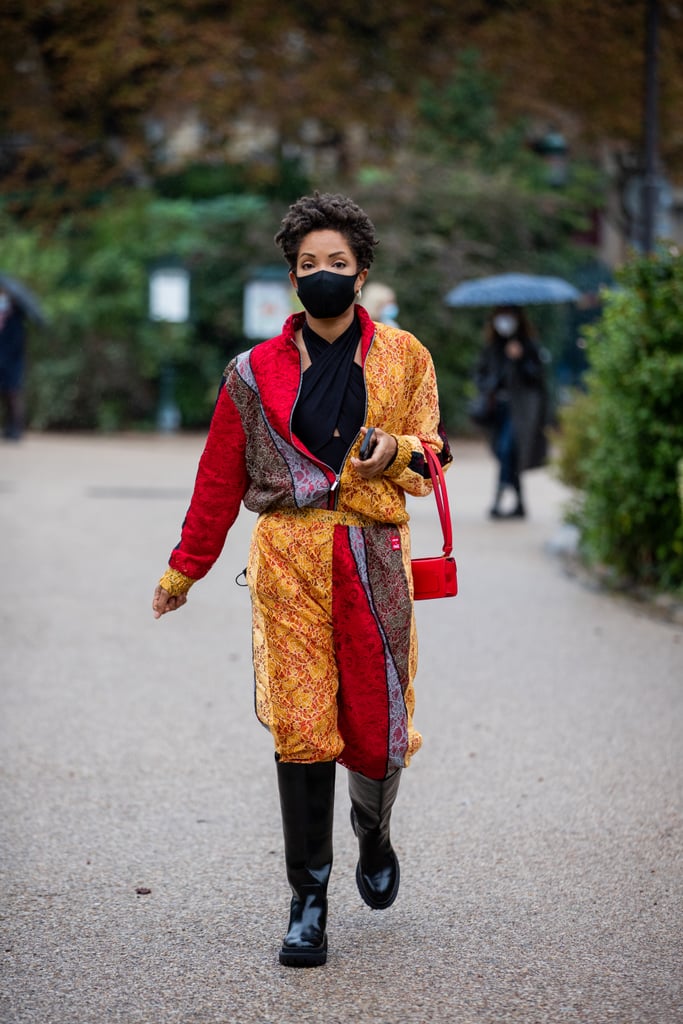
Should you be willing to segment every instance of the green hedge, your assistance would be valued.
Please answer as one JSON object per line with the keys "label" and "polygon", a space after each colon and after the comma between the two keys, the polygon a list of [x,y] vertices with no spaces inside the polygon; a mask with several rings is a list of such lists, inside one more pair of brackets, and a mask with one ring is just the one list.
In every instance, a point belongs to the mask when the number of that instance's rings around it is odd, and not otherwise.
{"label": "green hedge", "polygon": [[583,549],[588,560],[611,567],[619,579],[671,590],[683,590],[683,515],[679,485],[683,454],[683,258],[675,246],[651,256],[635,256],[617,275],[618,288],[607,295],[602,319],[587,332],[590,369],[586,378],[587,395],[562,412],[560,475],[567,484],[580,487],[581,495],[574,517],[580,528]]}

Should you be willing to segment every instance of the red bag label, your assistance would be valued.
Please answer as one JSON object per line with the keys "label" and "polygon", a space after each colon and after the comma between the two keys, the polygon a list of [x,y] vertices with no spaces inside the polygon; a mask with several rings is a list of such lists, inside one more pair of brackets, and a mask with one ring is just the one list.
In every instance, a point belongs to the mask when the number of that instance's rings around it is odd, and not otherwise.
{"label": "red bag label", "polygon": [[396,536],[391,536],[391,548],[393,551],[397,551],[401,549],[400,537]]}

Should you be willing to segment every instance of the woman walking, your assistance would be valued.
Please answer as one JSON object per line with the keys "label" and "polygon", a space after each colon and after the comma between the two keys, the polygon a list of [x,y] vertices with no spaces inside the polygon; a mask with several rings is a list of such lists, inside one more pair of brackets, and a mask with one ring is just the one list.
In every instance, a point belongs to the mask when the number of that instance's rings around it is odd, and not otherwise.
{"label": "woman walking", "polygon": [[[546,392],[543,363],[539,349],[533,339],[526,315],[520,307],[497,307],[488,322],[486,344],[478,362],[475,378],[480,397],[479,408],[486,409],[486,425],[489,431],[491,447],[498,464],[498,473],[494,501],[489,513],[492,519],[521,518],[527,514],[522,491],[521,475],[524,471],[544,465],[546,458],[546,440],[544,431],[546,411]],[[513,506],[504,508],[505,496],[510,490],[513,495]]]}
{"label": "woman walking", "polygon": [[345,196],[315,193],[292,204],[275,239],[289,266],[289,277],[305,311],[287,318],[281,334],[236,357],[227,367],[180,539],[153,597],[156,618],[182,606],[192,585],[210,571],[242,504],[259,514],[252,536],[247,573],[252,602],[253,651],[257,715],[273,736],[283,826],[286,874],[292,893],[289,924],[279,956],[286,966],[318,966],[327,960],[327,888],[333,861],[332,830],[336,763],[348,768],[353,828],[360,844],[356,878],[361,898],[375,910],[390,907],[399,889],[399,865],[390,840],[390,818],[402,771],[422,742],[413,724],[416,641],[405,492],[425,496],[432,488],[423,448],[429,444],[445,466],[452,459],[439,414],[436,382],[430,353],[410,334],[372,321],[358,301],[374,257],[375,229],[367,214]]}

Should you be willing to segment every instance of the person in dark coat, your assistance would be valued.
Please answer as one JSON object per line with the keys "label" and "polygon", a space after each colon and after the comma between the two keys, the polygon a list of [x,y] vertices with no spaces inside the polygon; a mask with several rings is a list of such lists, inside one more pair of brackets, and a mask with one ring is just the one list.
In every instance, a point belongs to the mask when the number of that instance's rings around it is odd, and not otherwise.
{"label": "person in dark coat", "polygon": [[[491,447],[498,463],[498,475],[494,500],[489,514],[492,519],[524,517],[526,513],[520,476],[523,472],[543,465],[546,461],[547,445],[544,431],[547,399],[544,368],[539,348],[534,341],[528,320],[522,307],[496,307],[489,320],[486,329],[487,340],[477,365],[475,378],[480,398],[489,408],[488,430]],[[515,496],[512,509],[504,510],[505,494],[511,490]]]}
{"label": "person in dark coat", "polygon": [[24,317],[22,311],[16,307],[8,293],[0,288],[0,393],[4,407],[4,419],[3,436],[9,440],[19,440],[22,434],[24,424],[23,391],[25,364],[25,336]]}

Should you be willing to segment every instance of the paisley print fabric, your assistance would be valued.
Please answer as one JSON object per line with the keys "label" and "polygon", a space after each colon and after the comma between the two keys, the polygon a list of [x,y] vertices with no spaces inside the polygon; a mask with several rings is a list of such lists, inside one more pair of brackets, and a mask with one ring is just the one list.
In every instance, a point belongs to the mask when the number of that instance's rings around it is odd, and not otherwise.
{"label": "paisley print fabric", "polygon": [[251,483],[244,497],[244,505],[252,511],[261,512],[271,507],[310,506],[325,507],[329,496],[329,481],[324,471],[290,442],[278,434],[260,412],[262,405],[258,384],[252,370],[248,353],[236,358],[234,371],[248,387],[249,393],[238,387],[231,388],[243,421],[249,422],[252,428],[251,442],[247,447],[247,467]]}
{"label": "paisley print fabric", "polygon": [[[335,533],[335,568],[343,571],[333,590],[333,613],[337,636],[337,655],[341,682],[339,700],[340,726],[343,735],[361,738],[360,750],[353,750],[351,741],[342,758],[345,762],[366,760],[364,768],[356,769],[371,777],[384,778],[389,771],[402,766],[409,746],[408,717],[404,694],[409,678],[407,674],[409,641],[411,636],[412,612],[407,582],[399,551],[392,548],[392,539],[399,534],[389,528],[368,530],[352,527]],[[375,599],[371,576],[378,582],[383,580],[390,584],[393,595],[392,605]],[[375,735],[375,764],[369,763],[365,731]],[[382,612],[394,619],[393,646],[389,642],[389,627],[384,624]],[[371,641],[376,649],[375,657],[369,657],[367,648]]]}
{"label": "paisley print fabric", "polygon": [[247,577],[252,595],[256,712],[261,722],[269,728],[275,740],[276,752],[283,760],[305,762],[335,759],[353,770],[380,780],[395,768],[407,764],[422,742],[411,721],[414,708],[413,678],[416,666],[416,637],[404,548],[409,542],[407,531],[343,513],[311,510],[303,514],[279,512],[261,516],[253,534]]}

